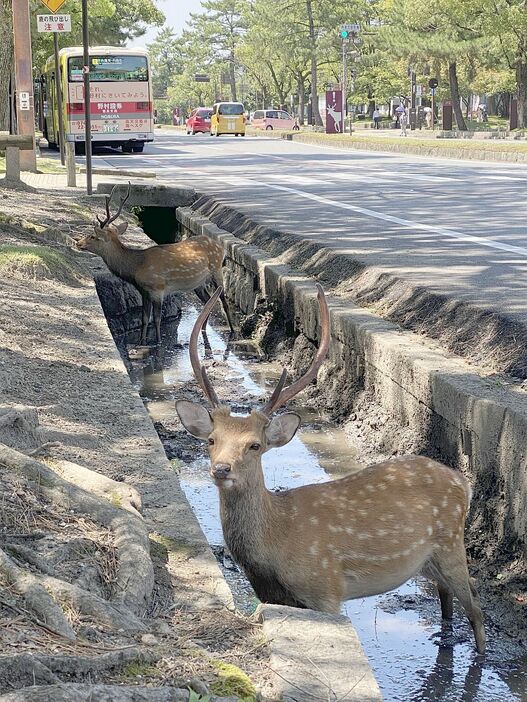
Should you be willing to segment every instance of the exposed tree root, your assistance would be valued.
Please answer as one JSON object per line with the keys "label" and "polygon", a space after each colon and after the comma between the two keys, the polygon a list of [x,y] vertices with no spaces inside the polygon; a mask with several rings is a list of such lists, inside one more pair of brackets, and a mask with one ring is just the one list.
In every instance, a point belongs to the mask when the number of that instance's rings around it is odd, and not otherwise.
{"label": "exposed tree root", "polygon": [[[61,684],[25,688],[0,696],[0,702],[152,702],[188,702],[190,697],[190,691],[172,687],[156,688],[125,686],[97,685],[81,684]],[[236,702],[236,698],[220,698],[210,695],[209,702]]]}
{"label": "exposed tree root", "polygon": [[15,589],[24,599],[27,607],[52,631],[74,641],[75,634],[62,609],[53,599],[36,576],[16,565],[5,552],[0,550],[0,573]]}
{"label": "exposed tree root", "polygon": [[101,525],[111,529],[114,534],[114,542],[117,552],[118,565],[116,580],[116,589],[111,599],[116,604],[122,604],[136,614],[143,614],[146,610],[152,593],[154,582],[154,571],[149,549],[148,531],[143,520],[139,515],[119,508],[58,476],[55,472],[42,463],[0,443],[0,465],[17,474],[37,483],[44,496],[53,503],[65,509],[85,514]]}
{"label": "exposed tree root", "polygon": [[119,482],[87,468],[72,462],[52,457],[50,464],[46,459],[46,453],[40,453],[44,458],[44,462],[59,476],[85,490],[100,497],[105,499],[115,506],[121,507],[135,515],[142,513],[142,503],[140,494],[134,487],[124,482]]}

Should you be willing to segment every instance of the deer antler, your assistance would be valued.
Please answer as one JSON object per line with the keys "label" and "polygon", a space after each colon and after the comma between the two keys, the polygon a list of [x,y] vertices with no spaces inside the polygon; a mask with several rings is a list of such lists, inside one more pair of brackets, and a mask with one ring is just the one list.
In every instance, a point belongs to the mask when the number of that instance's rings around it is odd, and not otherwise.
{"label": "deer antler", "polygon": [[215,304],[223,291],[223,289],[220,285],[205,305],[195,323],[190,337],[189,348],[190,359],[195,377],[207,398],[213,407],[217,407],[220,403],[204,367],[199,360],[197,344],[198,337],[200,332],[206,323]]}
{"label": "deer antler", "polygon": [[97,216],[97,219],[101,228],[103,228],[107,226],[117,219],[120,215],[125,203],[126,203],[130,196],[131,188],[131,184],[129,181],[127,191],[125,197],[121,199],[121,201],[117,211],[114,215],[111,215],[110,206],[111,201],[118,184],[114,185],[109,195],[105,196],[105,201],[106,216],[105,220]]}
{"label": "deer antler", "polygon": [[317,373],[325,358],[329,347],[330,335],[329,312],[328,306],[322,286],[317,283],[318,299],[320,309],[321,329],[321,337],[318,350],[308,371],[299,379],[283,390],[287,373],[285,368],[277,386],[270,399],[261,411],[265,415],[269,417],[281,406],[286,403],[306,387],[316,377]]}

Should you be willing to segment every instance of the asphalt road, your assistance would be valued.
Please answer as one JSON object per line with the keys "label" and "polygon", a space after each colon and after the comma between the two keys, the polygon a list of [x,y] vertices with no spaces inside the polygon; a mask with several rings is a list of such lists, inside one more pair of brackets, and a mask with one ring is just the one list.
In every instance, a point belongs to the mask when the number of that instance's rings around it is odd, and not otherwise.
{"label": "asphalt road", "polygon": [[108,150],[95,156],[94,164],[156,171],[159,180],[170,180],[210,193],[264,223],[298,233],[416,283],[488,309],[493,308],[510,318],[527,324],[527,165],[434,159],[369,152],[347,151],[259,137],[238,138],[227,136],[212,138],[207,135],[186,136],[180,133],[161,133],[154,144],[145,146],[144,154],[130,155]]}

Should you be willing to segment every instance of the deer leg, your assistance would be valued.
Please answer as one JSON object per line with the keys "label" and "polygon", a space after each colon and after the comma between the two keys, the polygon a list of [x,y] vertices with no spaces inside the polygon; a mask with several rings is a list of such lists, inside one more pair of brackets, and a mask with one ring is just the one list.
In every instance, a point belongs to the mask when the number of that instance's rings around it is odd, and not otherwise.
{"label": "deer leg", "polygon": [[453,594],[449,589],[438,583],[438,592],[440,600],[441,607],[442,619],[447,620],[451,620],[453,617]]}
{"label": "deer leg", "polygon": [[142,321],[141,332],[140,345],[146,345],[147,337],[148,326],[150,319],[152,307],[152,302],[149,296],[145,293],[141,293],[142,295]]}
{"label": "deer leg", "polygon": [[485,632],[483,624],[483,618],[476,589],[469,576],[464,545],[461,539],[457,544],[453,544],[449,550],[437,552],[433,558],[434,565],[440,573],[442,581],[460,601],[465,611],[473,630],[478,653],[484,653],[486,642]]}
{"label": "deer leg", "polygon": [[153,314],[156,332],[156,336],[157,344],[161,344],[161,323],[162,307],[163,303],[162,299],[160,300],[152,300],[153,308]]}
{"label": "deer leg", "polygon": [[[207,289],[204,285],[199,288],[196,288],[194,291],[204,305],[210,300],[210,296],[208,292],[207,293]],[[205,345],[205,350],[211,350],[209,341],[207,337],[207,319],[203,322],[203,326],[201,328],[201,333],[203,337],[203,342]]]}
{"label": "deer leg", "polygon": [[222,305],[224,311],[230,328],[231,333],[234,333],[234,327],[232,322],[228,305],[223,291],[221,292],[220,298]]}

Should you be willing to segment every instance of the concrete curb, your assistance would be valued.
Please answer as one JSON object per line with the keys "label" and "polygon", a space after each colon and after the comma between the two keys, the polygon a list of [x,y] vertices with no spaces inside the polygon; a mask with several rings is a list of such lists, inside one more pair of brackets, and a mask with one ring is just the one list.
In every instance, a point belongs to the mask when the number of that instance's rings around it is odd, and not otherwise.
{"label": "concrete curb", "polygon": [[350,139],[348,144],[343,145],[336,142],[332,145],[330,141],[325,143],[319,139],[308,134],[293,134],[282,137],[296,142],[326,146],[337,148],[365,151],[369,151],[415,155],[424,157],[445,158],[463,160],[476,160],[521,163],[527,162],[527,151],[508,151],[477,149],[466,149],[454,146],[446,147],[432,145],[428,146],[413,144],[409,140],[399,144],[383,143],[379,138],[379,143],[364,139],[354,141]]}
{"label": "concrete curb", "polygon": [[325,702],[337,700],[341,702],[382,702],[382,696],[356,633],[347,617],[278,605],[259,605],[256,615],[263,624],[263,632],[269,642],[271,654],[270,666],[273,674],[273,685],[282,702]]}
{"label": "concrete curb", "polygon": [[[329,297],[332,340],[330,348],[328,370],[321,372],[320,392],[329,410],[336,416],[348,415],[362,392],[401,428],[391,438],[393,451],[400,449],[397,442],[406,427],[417,435],[421,452],[440,459],[466,473],[475,488],[470,521],[476,535],[488,529],[487,554],[494,553],[496,557],[523,552],[527,532],[527,479],[524,450],[527,434],[527,394],[521,390],[479,377],[472,367],[459,358],[453,358],[426,344],[420,337],[395,325],[356,305],[349,299]],[[178,217],[183,227],[195,234],[208,234],[222,239],[227,251],[228,272],[225,279],[227,293],[245,313],[252,313],[257,295],[263,295],[276,303],[284,318],[285,325],[302,333],[315,343],[318,338],[318,313],[313,279],[299,273],[283,261],[291,257],[289,249],[277,258],[221,229],[206,217],[190,208],[178,209]]]}
{"label": "concrete curb", "polygon": [[[122,177],[127,176],[138,178],[157,178],[157,173],[150,171],[145,171],[128,169],[110,168],[93,168],[92,171],[94,175],[105,175]],[[80,173],[86,173],[86,167],[80,167]]]}
{"label": "concrete curb", "polygon": [[[131,206],[148,207],[170,207],[172,208],[189,206],[197,199],[198,195],[193,189],[173,186],[169,186],[157,184],[132,184],[130,188],[130,197],[127,204],[129,208]],[[116,182],[102,182],[97,185],[96,194],[109,194],[114,186]],[[116,188],[116,195],[121,196],[125,194],[129,184],[123,183]],[[110,174],[116,174],[112,170]]]}

